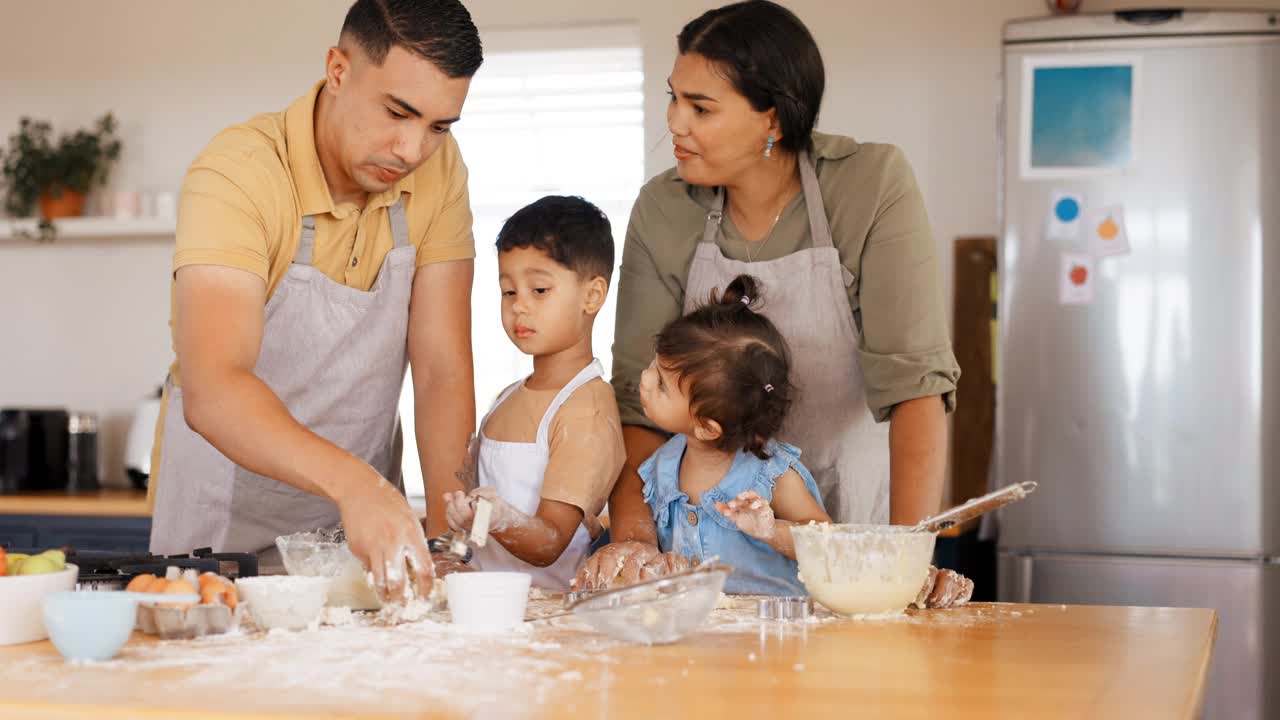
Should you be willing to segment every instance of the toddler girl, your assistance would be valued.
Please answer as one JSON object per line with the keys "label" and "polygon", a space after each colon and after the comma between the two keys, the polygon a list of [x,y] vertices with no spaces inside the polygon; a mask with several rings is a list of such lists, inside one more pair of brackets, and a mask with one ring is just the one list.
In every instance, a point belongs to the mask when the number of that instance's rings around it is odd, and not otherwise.
{"label": "toddler girl", "polygon": [[666,325],[657,337],[655,359],[642,374],[639,392],[646,417],[674,436],[639,467],[645,500],[653,509],[661,551],[698,560],[713,556],[736,568],[724,590],[735,594],[806,595],[799,581],[790,527],[796,523],[830,522],[813,477],[800,461],[800,449],[774,439],[782,426],[795,391],[789,380],[790,360],[786,342],[770,320],[753,309],[761,298],[756,279],[740,274],[722,294],[713,293],[709,303]]}

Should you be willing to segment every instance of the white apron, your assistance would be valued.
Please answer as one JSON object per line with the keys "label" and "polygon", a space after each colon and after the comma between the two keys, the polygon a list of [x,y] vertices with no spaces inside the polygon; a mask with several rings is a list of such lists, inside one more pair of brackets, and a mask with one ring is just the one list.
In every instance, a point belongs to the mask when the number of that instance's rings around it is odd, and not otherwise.
{"label": "white apron", "polygon": [[[602,366],[598,360],[594,360],[559,391],[541,418],[534,443],[495,441],[484,436],[484,428],[493,411],[522,386],[525,380],[513,384],[502,392],[480,425],[478,470],[479,486],[494,487],[502,498],[516,509],[530,516],[535,515],[540,501],[545,472],[549,459],[549,427],[558,410],[574,391],[589,381],[602,376]],[[557,591],[567,591],[581,563],[588,554],[591,542],[590,535],[585,525],[580,524],[567,547],[555,563],[545,568],[531,565],[515,557],[492,538],[483,547],[475,550],[470,566],[484,571],[515,571],[532,575],[532,586]]]}

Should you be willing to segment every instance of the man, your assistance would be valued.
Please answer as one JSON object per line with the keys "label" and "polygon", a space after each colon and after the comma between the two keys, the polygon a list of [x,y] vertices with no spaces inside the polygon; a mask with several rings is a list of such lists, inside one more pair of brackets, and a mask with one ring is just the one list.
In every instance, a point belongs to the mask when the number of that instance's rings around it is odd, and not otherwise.
{"label": "man", "polygon": [[216,551],[268,552],[281,534],[343,524],[352,552],[365,563],[384,597],[402,597],[411,576],[425,593],[434,574],[422,527],[402,494],[397,406],[407,363],[412,368],[417,436],[428,500],[427,530],[435,534],[448,528],[438,499],[455,489],[475,416],[470,338],[470,299],[474,253],[466,169],[451,133],[482,58],[478,32],[458,0],[357,0],[347,15],[337,45],[326,53],[325,78],[283,112],[261,115],[217,135],[190,167],[182,190],[174,265],[172,328],[177,359],[170,372],[153,461],[153,553],[180,553],[208,545]]}

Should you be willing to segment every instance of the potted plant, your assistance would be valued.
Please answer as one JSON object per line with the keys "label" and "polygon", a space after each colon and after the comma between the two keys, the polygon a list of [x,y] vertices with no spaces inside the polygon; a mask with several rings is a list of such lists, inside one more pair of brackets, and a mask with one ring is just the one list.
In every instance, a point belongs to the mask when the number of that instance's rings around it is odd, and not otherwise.
{"label": "potted plant", "polygon": [[53,140],[51,123],[21,117],[19,130],[10,136],[7,151],[0,152],[0,174],[5,184],[4,211],[12,217],[28,217],[39,207],[43,227],[51,227],[49,221],[59,217],[77,216],[82,213],[85,195],[94,187],[105,183],[112,164],[118,158],[121,144],[116,134],[116,122],[112,114],[107,113],[96,122],[92,129],[81,129]]}

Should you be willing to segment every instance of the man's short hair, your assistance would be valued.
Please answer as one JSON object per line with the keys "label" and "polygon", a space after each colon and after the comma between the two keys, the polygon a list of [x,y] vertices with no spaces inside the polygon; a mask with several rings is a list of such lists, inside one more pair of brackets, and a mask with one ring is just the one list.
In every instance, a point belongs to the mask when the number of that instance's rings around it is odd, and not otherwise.
{"label": "man's short hair", "polygon": [[457,0],[357,0],[348,11],[342,29],[342,36],[349,37],[357,43],[376,65],[382,65],[392,47],[398,46],[433,63],[450,78],[468,78],[474,75],[482,63],[482,47],[478,32],[467,9]]}

